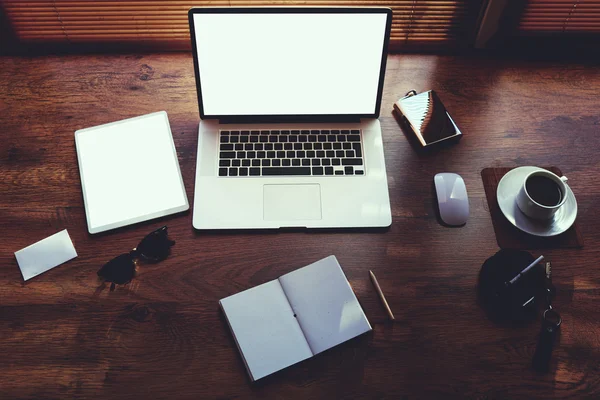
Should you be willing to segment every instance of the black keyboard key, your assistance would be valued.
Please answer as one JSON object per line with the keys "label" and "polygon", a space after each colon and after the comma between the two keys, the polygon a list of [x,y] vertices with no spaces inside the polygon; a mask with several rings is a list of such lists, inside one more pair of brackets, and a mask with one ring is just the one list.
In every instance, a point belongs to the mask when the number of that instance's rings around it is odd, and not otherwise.
{"label": "black keyboard key", "polygon": [[242,168],[239,168],[239,176],[248,176],[248,168],[244,167],[240,167]]}
{"label": "black keyboard key", "polygon": [[289,158],[294,158],[295,156],[295,151],[287,151],[286,153],[286,157]]}
{"label": "black keyboard key", "polygon": [[278,142],[278,136],[271,135],[270,137],[269,135],[269,142],[272,143]]}
{"label": "black keyboard key", "polygon": [[326,157],[331,158],[335,157],[335,152],[333,150],[329,150],[324,153],[326,153]]}
{"label": "black keyboard key", "polygon": [[332,161],[332,165],[336,166],[340,166],[341,164],[341,160],[339,159],[333,159]]}
{"label": "black keyboard key", "polygon": [[312,134],[317,135],[321,132],[318,130],[311,130],[310,133]]}
{"label": "black keyboard key", "polygon": [[271,132],[267,130],[263,130],[259,133],[262,135],[269,135],[270,133]]}
{"label": "black keyboard key", "polygon": [[301,130],[301,134],[306,135],[307,135],[311,132],[308,130]]}
{"label": "black keyboard key", "polygon": [[308,137],[308,141],[311,142],[317,142],[317,136],[315,135],[309,135]]}
{"label": "black keyboard key", "polygon": [[261,151],[259,150],[263,150],[265,145],[261,143],[258,143],[254,145],[254,150]]}
{"label": "black keyboard key", "polygon": [[362,157],[362,154],[361,147],[360,143],[353,143],[353,147],[355,151],[356,157]]}
{"label": "black keyboard key", "polygon": [[266,155],[268,159],[269,158],[275,158],[276,156],[276,155],[275,151],[267,151]]}
{"label": "black keyboard key", "polygon": [[361,132],[358,130],[351,130],[351,134],[358,134]]}
{"label": "black keyboard key", "polygon": [[334,134],[338,134],[341,132],[338,130],[332,130],[331,133]]}
{"label": "black keyboard key", "polygon": [[312,170],[313,175],[323,175],[324,172],[323,167],[313,167]]}
{"label": "black keyboard key", "polygon": [[332,148],[332,143],[324,143],[323,145],[323,149],[327,150],[331,150]]}
{"label": "black keyboard key", "polygon": [[262,158],[266,158],[266,152],[264,151],[259,151],[255,154],[257,154],[257,158],[264,159]]}
{"label": "black keyboard key", "polygon": [[248,151],[249,150],[253,150],[254,148],[254,144],[249,143],[244,145],[244,150]]}
{"label": "black keyboard key", "polygon": [[287,167],[289,168],[281,167],[269,167],[262,169],[262,175],[265,176],[288,175],[310,175],[310,167]]}
{"label": "black keyboard key", "polygon": [[301,132],[298,130],[292,130],[291,133],[293,135],[297,135]]}
{"label": "black keyboard key", "polygon": [[345,153],[345,157],[350,158],[356,157],[355,156],[354,151],[352,150],[346,150]]}
{"label": "black keyboard key", "polygon": [[337,135],[328,135],[327,140],[329,142],[335,142],[337,137],[335,136]]}
{"label": "black keyboard key", "polygon": [[288,130],[282,130],[281,133],[283,135],[289,135],[290,133],[290,131]]}
{"label": "black keyboard key", "polygon": [[262,163],[261,164],[263,167],[267,166],[267,167],[271,165],[271,160],[267,159],[262,159]]}
{"label": "black keyboard key", "polygon": [[333,175],[334,172],[333,167],[325,167],[324,169],[325,171],[325,175]]}
{"label": "black keyboard key", "polygon": [[229,176],[238,176],[238,168],[234,167],[230,167],[232,168],[229,168]]}
{"label": "black keyboard key", "polygon": [[348,135],[347,138],[348,141],[351,142],[359,142],[360,140],[360,135]]}
{"label": "black keyboard key", "polygon": [[241,160],[239,159],[235,159],[231,161],[231,166],[234,167],[239,167],[241,164]]}
{"label": "black keyboard key", "polygon": [[229,141],[229,137],[227,136],[221,136],[220,139],[220,143],[228,143]]}
{"label": "black keyboard key", "polygon": [[244,148],[243,144],[235,144],[235,150],[238,151],[242,151]]}
{"label": "black keyboard key", "polygon": [[283,135],[279,136],[279,142],[283,143],[288,142],[289,138],[290,137],[286,135]]}
{"label": "black keyboard key", "polygon": [[280,166],[281,164],[281,160],[277,159],[274,159],[271,162],[273,167],[274,166]]}
{"label": "black keyboard key", "polygon": [[244,151],[238,151],[237,153],[237,157],[238,159],[242,159],[246,158],[246,154],[248,154]]}
{"label": "black keyboard key", "polygon": [[295,143],[294,145],[294,149],[297,150],[302,150],[303,148],[303,147],[302,143]]}
{"label": "black keyboard key", "polygon": [[286,152],[284,151],[277,151],[276,154],[277,157],[280,158],[285,158],[286,154]]}
{"label": "black keyboard key", "polygon": [[301,142],[307,142],[308,140],[308,136],[304,135],[300,135],[298,138],[298,141]]}
{"label": "black keyboard key", "polygon": [[230,160],[220,160],[219,162],[219,166],[222,167],[229,167],[230,165]]}
{"label": "black keyboard key", "polygon": [[341,133],[344,134],[348,134],[351,132],[348,130],[342,130]]}
{"label": "black keyboard key", "polygon": [[342,158],[346,155],[345,154],[343,150],[338,150],[334,153],[336,153],[336,157],[341,158]]}
{"label": "black keyboard key", "polygon": [[321,162],[323,166],[330,166],[331,164],[331,160],[327,158],[323,159],[322,158]]}
{"label": "black keyboard key", "polygon": [[322,150],[323,148],[323,144],[321,143],[315,143],[313,146],[315,150]]}
{"label": "black keyboard key", "polygon": [[299,160],[301,159],[295,158],[293,159],[292,160],[292,165],[295,166],[300,166],[301,161]]}
{"label": "black keyboard key", "polygon": [[259,140],[261,143],[265,143],[268,142],[269,137],[267,136],[261,136],[263,135],[259,136]]}
{"label": "black keyboard key", "polygon": [[238,143],[239,141],[239,136],[231,136],[230,139],[230,143]]}
{"label": "black keyboard key", "polygon": [[220,146],[220,150],[222,151],[226,151],[233,150],[234,148],[234,144],[221,144]]}
{"label": "black keyboard key", "polygon": [[345,142],[346,140],[346,136],[344,135],[337,135],[337,141],[340,142]]}
{"label": "black keyboard key", "polygon": [[285,146],[281,143],[278,143],[274,144],[274,149],[277,150],[283,150],[283,146]]}
{"label": "black keyboard key", "polygon": [[345,172],[341,170],[337,170],[336,172],[335,170],[335,175],[343,175],[344,173]]}
{"label": "black keyboard key", "polygon": [[228,131],[221,131],[221,135],[228,135],[231,133]]}
{"label": "black keyboard key", "polygon": [[218,156],[222,159],[228,159],[235,158],[235,154],[236,155],[234,151],[222,151],[221,153],[220,151],[220,156]]}
{"label": "black keyboard key", "polygon": [[251,135],[250,140],[251,143],[255,143],[259,142],[259,136],[252,136]]}
{"label": "black keyboard key", "polygon": [[219,176],[227,176],[227,171],[229,170],[226,168],[219,168]]}
{"label": "black keyboard key", "polygon": [[294,135],[290,136],[289,137],[289,142],[298,142],[298,136]]}
{"label": "black keyboard key", "polygon": [[326,135],[330,133],[330,130],[321,130],[321,133]]}
{"label": "black keyboard key", "polygon": [[325,151],[321,150],[320,150],[316,152],[316,156],[320,158],[324,158],[326,155]]}
{"label": "black keyboard key", "polygon": [[292,150],[294,145],[291,143],[285,143],[283,147],[284,150]]}
{"label": "black keyboard key", "polygon": [[242,131],[240,132],[242,136],[243,135],[248,135],[251,133],[247,130]]}
{"label": "black keyboard key", "polygon": [[285,166],[290,166],[291,164],[291,160],[289,159],[283,159],[282,161],[282,165]]}
{"label": "black keyboard key", "polygon": [[355,174],[358,175],[364,175],[364,171],[362,170],[355,170]]}
{"label": "black keyboard key", "polygon": [[249,141],[249,136],[245,135],[244,136],[240,136],[240,142],[243,143],[248,143]]}
{"label": "black keyboard key", "polygon": [[230,135],[234,135],[239,136],[240,134],[240,132],[238,131],[232,131],[231,130]]}
{"label": "black keyboard key", "polygon": [[321,165],[321,161],[322,160],[314,158],[316,159],[312,159],[312,165],[315,166],[319,166]]}
{"label": "black keyboard key", "polygon": [[271,133],[271,135],[279,135],[280,133],[280,131],[278,130],[272,130]]}
{"label": "black keyboard key", "polygon": [[346,150],[352,149],[352,144],[348,142],[344,142],[346,143],[343,143],[342,148]]}
{"label": "black keyboard key", "polygon": [[253,130],[249,133],[252,135],[258,135],[260,132],[257,130]]}
{"label": "black keyboard key", "polygon": [[305,151],[306,150],[312,150],[313,146],[313,144],[311,143],[304,143],[303,147]]}
{"label": "black keyboard key", "polygon": [[310,164],[311,164],[309,159],[302,159],[302,166],[310,166]]}
{"label": "black keyboard key", "polygon": [[307,157],[312,158],[316,157],[316,155],[315,151],[311,150],[312,151],[307,151],[306,154]]}
{"label": "black keyboard key", "polygon": [[261,163],[259,159],[255,159],[251,160],[251,163],[253,167],[257,167],[260,166]]}
{"label": "black keyboard key", "polygon": [[318,137],[318,141],[321,142],[326,142],[327,140],[327,136],[325,135],[319,135]]}
{"label": "black keyboard key", "polygon": [[353,169],[353,167],[351,166],[346,166],[345,168],[344,166],[344,171],[346,175],[352,175],[354,174]]}
{"label": "black keyboard key", "polygon": [[300,158],[305,158],[306,156],[306,152],[304,151],[297,151],[296,154],[297,157]]}
{"label": "black keyboard key", "polygon": [[242,166],[247,167],[249,167],[251,162],[250,161],[249,159],[246,159],[242,160]]}
{"label": "black keyboard key", "polygon": [[345,158],[343,159],[342,160],[342,165],[346,165],[344,166],[351,165],[355,166],[362,165],[363,165],[363,162],[361,158]]}
{"label": "black keyboard key", "polygon": [[259,176],[260,174],[260,168],[250,168],[249,172],[250,174],[250,176]]}
{"label": "black keyboard key", "polygon": [[273,150],[274,148],[274,144],[270,143],[268,143],[264,145],[264,150],[269,151]]}
{"label": "black keyboard key", "polygon": [[334,150],[338,150],[342,148],[342,144],[340,143],[336,143],[338,142],[334,143],[333,144],[333,148]]}
{"label": "black keyboard key", "polygon": [[252,158],[256,158],[256,152],[254,151],[251,151],[247,152],[247,158],[254,159]]}

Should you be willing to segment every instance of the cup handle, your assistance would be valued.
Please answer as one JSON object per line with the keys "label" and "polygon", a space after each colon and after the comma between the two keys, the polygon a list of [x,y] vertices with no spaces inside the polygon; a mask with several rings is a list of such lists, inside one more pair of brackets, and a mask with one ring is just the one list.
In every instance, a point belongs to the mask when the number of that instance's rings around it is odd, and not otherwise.
{"label": "cup handle", "polygon": [[561,176],[559,179],[564,183],[566,184],[568,182],[568,178],[565,176]]}

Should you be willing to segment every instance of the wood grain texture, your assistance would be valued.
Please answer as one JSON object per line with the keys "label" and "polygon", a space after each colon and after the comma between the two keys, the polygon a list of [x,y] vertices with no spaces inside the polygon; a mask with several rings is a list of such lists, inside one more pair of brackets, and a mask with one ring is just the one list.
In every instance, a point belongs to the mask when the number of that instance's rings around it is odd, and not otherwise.
{"label": "wood grain texture", "polygon": [[[0,58],[0,250],[0,398],[167,398],[171,399],[224,398],[492,398],[600,398],[600,250],[599,176],[600,172],[599,69],[593,65],[433,55],[397,55],[389,57],[381,116],[393,217],[392,227],[387,231],[346,230],[298,232],[194,232],[189,212],[95,236],[87,234],[74,141],[75,130],[160,110],[167,110],[190,204],[193,200],[197,131],[199,118],[191,55],[184,54]],[[479,172],[486,167],[512,167],[522,165],[556,165],[566,174],[579,204],[579,226],[585,241],[585,248],[543,250],[552,263],[558,294],[554,304],[563,316],[560,343],[554,350],[552,372],[546,375],[535,374],[530,368],[540,321],[518,327],[497,326],[488,320],[476,301],[477,276],[483,261],[498,250]],[[219,299],[276,277],[335,253],[374,327],[374,331],[251,385],[217,303]],[[436,90],[465,136],[459,144],[427,153],[417,153],[398,126],[392,112],[392,103],[409,90]],[[171,257],[157,265],[142,265],[136,280],[112,293],[97,280],[96,271],[110,258],[135,246],[142,236],[165,223],[176,243]],[[24,284],[13,252],[67,227],[79,257]],[[435,172],[453,171],[463,175],[470,195],[471,216],[465,227],[454,229],[439,225],[436,214],[432,182]],[[368,278],[368,269],[373,270],[398,321],[391,324]]]}

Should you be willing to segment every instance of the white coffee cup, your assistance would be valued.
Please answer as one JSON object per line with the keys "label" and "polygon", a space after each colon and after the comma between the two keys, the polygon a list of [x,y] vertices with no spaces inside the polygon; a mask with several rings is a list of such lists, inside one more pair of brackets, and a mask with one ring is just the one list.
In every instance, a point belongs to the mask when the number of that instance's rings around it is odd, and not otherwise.
{"label": "white coffee cup", "polygon": [[[546,220],[551,219],[554,215],[565,203],[567,199],[568,191],[566,183],[569,180],[564,176],[560,177],[550,171],[544,170],[538,170],[528,174],[525,178],[516,199],[517,204],[520,210],[528,217],[540,220]],[[527,190],[527,184],[528,180],[536,176],[542,176],[551,180],[556,184],[561,193],[560,201],[554,205],[544,205],[532,198]]]}

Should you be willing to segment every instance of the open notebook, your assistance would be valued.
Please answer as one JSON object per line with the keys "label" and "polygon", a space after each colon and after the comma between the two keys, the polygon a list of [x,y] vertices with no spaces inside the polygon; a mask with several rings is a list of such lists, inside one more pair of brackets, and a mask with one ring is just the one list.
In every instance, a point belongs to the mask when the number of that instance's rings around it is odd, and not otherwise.
{"label": "open notebook", "polygon": [[220,305],[225,314],[251,379],[254,381],[333,347],[372,329],[335,256],[330,256],[326,258],[282,276],[277,279],[220,300]]}

